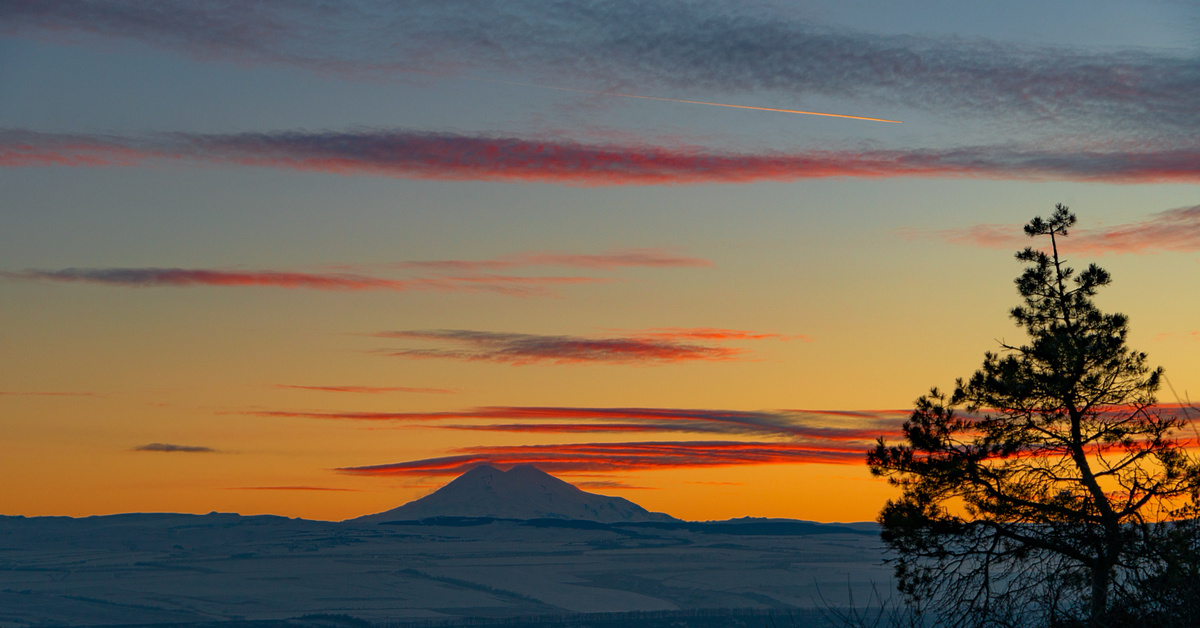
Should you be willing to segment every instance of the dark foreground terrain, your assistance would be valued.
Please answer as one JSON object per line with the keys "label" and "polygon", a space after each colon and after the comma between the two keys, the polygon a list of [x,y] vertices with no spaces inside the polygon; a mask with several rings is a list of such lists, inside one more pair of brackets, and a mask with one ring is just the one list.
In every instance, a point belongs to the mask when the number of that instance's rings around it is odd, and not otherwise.
{"label": "dark foreground terrain", "polygon": [[599,523],[579,521],[450,518],[380,524],[329,523],[266,516],[133,514],[79,519],[0,517],[0,626],[159,624],[242,626],[390,625],[423,628],[450,626],[600,628],[621,626],[709,628],[718,626],[780,628],[826,625],[819,608],[865,600],[874,582],[886,591],[889,580],[876,530],[869,525],[836,526],[794,521],[740,520],[717,523]]}

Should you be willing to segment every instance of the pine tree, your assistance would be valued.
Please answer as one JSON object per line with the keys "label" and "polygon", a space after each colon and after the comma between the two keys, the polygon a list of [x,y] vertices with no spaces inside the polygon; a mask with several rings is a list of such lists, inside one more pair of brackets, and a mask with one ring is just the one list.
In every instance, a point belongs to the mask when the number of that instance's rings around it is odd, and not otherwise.
{"label": "pine tree", "polygon": [[1048,237],[1049,251],[1026,248],[1015,256],[1028,266],[1015,283],[1024,302],[1010,314],[1029,336],[1028,343],[986,353],[982,367],[966,381],[959,379],[950,397],[935,389],[917,400],[915,410],[903,427],[904,444],[887,445],[882,438],[867,458],[871,471],[902,489],[901,497],[888,502],[879,515],[885,541],[894,554],[898,584],[910,602],[940,610],[940,624],[958,626],[1015,625],[1114,625],[1134,612],[1150,613],[1140,587],[1163,576],[1173,562],[1166,521],[1194,518],[1198,469],[1175,435],[1184,422],[1155,406],[1163,370],[1147,366],[1147,355],[1127,348],[1128,319],[1122,314],[1103,314],[1092,301],[1098,289],[1111,283],[1109,273],[1093,264],[1077,275],[1060,259],[1058,244],[1077,220],[1061,203],[1049,219],[1035,218],[1024,227],[1030,237]]}

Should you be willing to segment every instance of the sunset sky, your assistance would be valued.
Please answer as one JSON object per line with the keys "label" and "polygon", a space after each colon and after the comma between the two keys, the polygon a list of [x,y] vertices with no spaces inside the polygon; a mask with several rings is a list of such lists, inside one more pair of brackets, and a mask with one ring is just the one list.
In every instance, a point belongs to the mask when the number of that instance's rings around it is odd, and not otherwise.
{"label": "sunset sky", "polygon": [[1130,315],[1130,346],[1148,353],[1181,398],[1200,398],[1200,9],[1185,0],[943,1],[690,1],[187,2],[15,1],[0,7],[0,515],[79,515],[140,511],[267,513],[335,520],[386,510],[430,492],[474,464],[532,464],[583,487],[690,520],[770,515],[827,521],[870,520],[892,491],[865,471],[864,453],[877,435],[894,436],[917,395],[971,374],[988,350],[1024,339],[1010,319],[1022,223],[1064,202],[1080,217],[1061,249],[1075,267],[1099,262],[1115,279],[1097,298],[1101,308]]}

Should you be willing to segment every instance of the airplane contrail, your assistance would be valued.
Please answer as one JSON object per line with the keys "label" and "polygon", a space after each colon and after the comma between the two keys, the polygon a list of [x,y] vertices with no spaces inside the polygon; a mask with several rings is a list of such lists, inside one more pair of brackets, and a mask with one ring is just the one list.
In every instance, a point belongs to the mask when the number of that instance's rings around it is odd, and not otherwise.
{"label": "airplane contrail", "polygon": [[870,117],[841,114],[752,106],[677,99],[612,92],[607,92],[552,86],[516,83],[509,84],[549,89],[618,97],[632,98],[711,106],[806,115],[892,123],[902,123],[902,121]]}
{"label": "airplane contrail", "polygon": [[465,75],[448,74],[430,71],[414,71],[422,74],[516,86],[609,96],[616,97],[631,98],[711,106],[773,112],[847,119],[901,124],[903,121],[871,117],[778,108],[773,108],[753,106],[667,98],[632,94],[581,89],[519,82]]}

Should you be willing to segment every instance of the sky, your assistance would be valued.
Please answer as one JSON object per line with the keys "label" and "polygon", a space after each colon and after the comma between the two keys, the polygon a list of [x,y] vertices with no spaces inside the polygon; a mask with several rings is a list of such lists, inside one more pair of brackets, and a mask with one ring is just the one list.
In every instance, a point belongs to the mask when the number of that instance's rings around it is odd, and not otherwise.
{"label": "sky", "polygon": [[580,486],[690,520],[756,516],[833,521],[871,520],[893,491],[866,471],[865,452],[879,435],[894,439],[916,396],[972,374],[987,351],[1024,339],[1011,320],[1023,223],[1064,202],[1080,219],[1060,248],[1073,266],[1098,263],[1114,275],[1097,303],[1130,317],[1129,344],[1166,369],[1165,403],[1200,398],[1200,6],[1180,0],[963,2],[722,0],[485,2],[15,1],[0,4],[0,476],[0,514],[81,516],[122,512],[234,512],[338,520],[384,510],[425,495],[475,464],[533,464]]}

